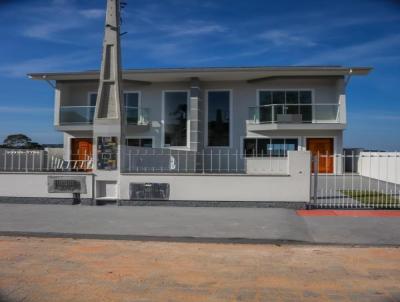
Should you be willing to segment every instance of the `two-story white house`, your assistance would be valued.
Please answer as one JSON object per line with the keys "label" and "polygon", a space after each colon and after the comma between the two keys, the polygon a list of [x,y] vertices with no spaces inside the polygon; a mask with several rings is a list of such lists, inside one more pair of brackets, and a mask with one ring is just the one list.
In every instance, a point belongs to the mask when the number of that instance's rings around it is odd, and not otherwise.
{"label": "two-story white house", "polygon": [[[236,170],[238,166],[237,161],[254,158],[278,158],[285,157],[288,150],[309,150],[313,153],[333,155],[342,153],[343,143],[343,133],[347,125],[346,110],[346,86],[351,76],[368,74],[372,68],[363,67],[318,66],[282,67],[185,68],[147,69],[128,69],[123,72],[123,82],[125,117],[124,127],[127,146],[138,148],[189,151],[201,157],[201,154],[217,156],[235,154]],[[83,154],[91,157],[93,150],[93,120],[96,102],[99,75],[98,71],[50,73],[37,73],[28,75],[34,80],[55,81],[55,99],[54,124],[57,130],[64,133],[64,160],[75,159]],[[340,172],[341,163],[335,163],[334,157],[328,156],[319,160],[319,172],[330,173]],[[232,160],[222,163],[226,169],[226,165],[233,167]],[[252,169],[257,167],[247,166],[247,173]],[[217,168],[221,171],[221,159]],[[202,163],[204,171],[204,157]],[[199,163],[195,163],[200,170]]]}

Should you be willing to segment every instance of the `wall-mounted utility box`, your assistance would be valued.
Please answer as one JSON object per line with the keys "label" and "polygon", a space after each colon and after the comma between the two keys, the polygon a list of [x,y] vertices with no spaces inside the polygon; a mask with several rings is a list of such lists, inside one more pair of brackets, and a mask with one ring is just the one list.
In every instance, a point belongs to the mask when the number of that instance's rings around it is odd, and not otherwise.
{"label": "wall-mounted utility box", "polygon": [[129,190],[130,190],[129,195],[131,200],[168,200],[170,193],[170,187],[168,183],[130,183]]}
{"label": "wall-mounted utility box", "polygon": [[72,193],[87,194],[86,177],[82,176],[48,176],[48,193]]}

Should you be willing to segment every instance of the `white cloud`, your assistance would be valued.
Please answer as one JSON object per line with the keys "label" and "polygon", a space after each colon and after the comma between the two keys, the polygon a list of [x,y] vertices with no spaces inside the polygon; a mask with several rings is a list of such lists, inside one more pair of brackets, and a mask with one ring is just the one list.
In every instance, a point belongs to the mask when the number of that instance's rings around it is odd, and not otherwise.
{"label": "white cloud", "polygon": [[[66,30],[77,28],[81,26],[80,23],[72,23],[64,22],[58,23],[51,22],[47,23],[43,23],[35,25],[30,26],[30,27],[23,31],[23,33],[26,37],[42,39],[48,40],[50,39],[56,41],[57,39],[53,37],[53,35]],[[66,40],[58,39],[58,41],[64,41]]]}
{"label": "white cloud", "polygon": [[268,30],[258,35],[259,38],[271,43],[275,46],[281,47],[282,46],[289,46],[293,45],[310,47],[318,45],[317,43],[305,36],[293,33],[287,30]]}
{"label": "white cloud", "polygon": [[[88,25],[94,20],[104,17],[105,10],[96,8],[86,9],[79,8],[74,1],[55,0],[47,5],[39,5],[32,7],[22,7],[18,13],[18,15],[24,15],[28,16],[24,21],[24,25],[21,31],[21,34],[26,37],[50,41],[60,43],[68,43],[77,44],[77,35],[74,35],[74,38],[69,40],[65,33],[69,31],[80,29],[87,31]],[[81,30],[78,37],[82,34]]]}
{"label": "white cloud", "polygon": [[201,22],[189,22],[186,24],[172,25],[168,25],[160,26],[160,29],[168,33],[169,35],[177,37],[180,36],[194,36],[210,34],[217,33],[221,33],[227,30],[226,28],[220,25],[216,24],[209,24]]}
{"label": "white cloud", "polygon": [[384,60],[386,56],[382,58],[382,53],[387,53],[388,49],[400,47],[400,37],[399,33],[394,35],[389,35],[375,40],[334,49],[333,50],[323,51],[318,54],[314,54],[308,58],[300,61],[297,65],[318,64],[322,63],[325,64],[340,64],[353,62],[358,64],[363,63],[377,62],[379,58]]}
{"label": "white cloud", "polygon": [[87,10],[83,10],[79,11],[80,14],[85,17],[89,19],[94,19],[103,18],[105,14],[105,10],[101,9],[85,9]]}

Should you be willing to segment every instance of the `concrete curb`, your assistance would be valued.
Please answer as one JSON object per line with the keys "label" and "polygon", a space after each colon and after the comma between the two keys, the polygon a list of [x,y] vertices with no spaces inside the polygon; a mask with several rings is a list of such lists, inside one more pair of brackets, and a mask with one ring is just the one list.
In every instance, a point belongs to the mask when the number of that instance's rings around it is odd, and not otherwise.
{"label": "concrete curb", "polygon": [[[48,205],[74,205],[74,200],[71,198],[50,198],[30,197],[0,197],[0,204],[27,204]],[[82,199],[81,202],[84,203],[90,203],[92,199]]]}
{"label": "concrete curb", "polygon": [[121,200],[118,205],[125,206],[157,206],[180,207],[217,207],[240,208],[276,208],[297,209],[297,210],[306,208],[306,202],[274,202],[252,201],[178,201],[169,200],[167,201],[143,201]]}
{"label": "concrete curb", "polygon": [[[184,201],[176,200],[178,201],[170,200],[165,201],[147,200],[142,201],[124,200],[119,200],[112,203],[121,206],[155,206],[178,207],[216,207],[239,208],[282,208],[299,210],[306,208],[307,203],[303,202],[274,202],[252,201]],[[0,197],[0,204],[31,204],[54,205],[73,205],[73,198],[50,198],[28,197]],[[88,206],[94,205],[93,199],[81,199],[81,205]],[[96,205],[101,206],[111,204],[108,202],[98,200]]]}
{"label": "concrete curb", "polygon": [[277,239],[233,238],[200,237],[186,237],[158,236],[136,235],[97,234],[88,234],[64,233],[46,232],[42,233],[36,232],[24,232],[0,231],[0,236],[9,237],[24,237],[47,238],[63,238],[76,239],[99,240],[117,240],[132,241],[155,242],[187,243],[200,243],[235,244],[258,244],[283,245],[314,246],[318,245],[319,246],[354,247],[364,248],[373,247],[385,247],[400,248],[400,244],[389,244],[385,243],[381,244],[355,243],[318,242],[305,241],[299,240]]}

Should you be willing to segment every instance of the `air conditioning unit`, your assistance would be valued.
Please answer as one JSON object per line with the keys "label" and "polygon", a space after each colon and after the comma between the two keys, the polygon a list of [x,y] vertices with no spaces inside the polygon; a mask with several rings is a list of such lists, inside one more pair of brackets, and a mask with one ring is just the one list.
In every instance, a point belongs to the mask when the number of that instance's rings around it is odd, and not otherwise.
{"label": "air conditioning unit", "polygon": [[130,200],[169,200],[170,191],[170,187],[168,183],[130,183]]}
{"label": "air conditioning unit", "polygon": [[277,122],[280,123],[301,123],[302,121],[302,115],[300,114],[277,114]]}

